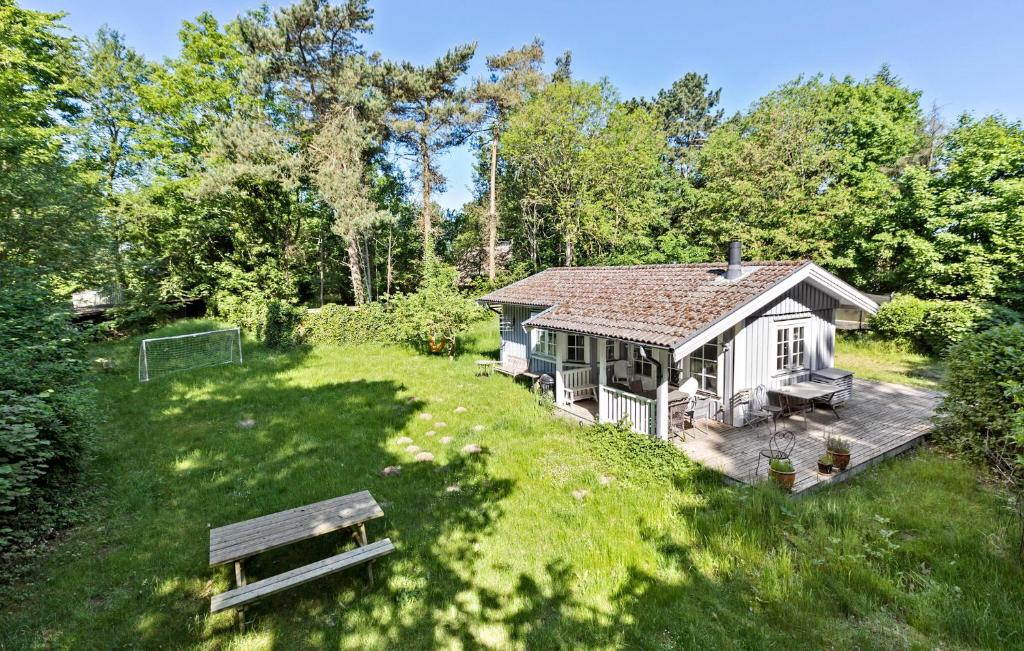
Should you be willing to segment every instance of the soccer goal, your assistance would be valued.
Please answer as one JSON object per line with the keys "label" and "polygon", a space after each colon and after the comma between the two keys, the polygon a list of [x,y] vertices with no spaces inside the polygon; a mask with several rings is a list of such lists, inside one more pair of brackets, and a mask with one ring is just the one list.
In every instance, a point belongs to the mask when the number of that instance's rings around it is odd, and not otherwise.
{"label": "soccer goal", "polygon": [[139,382],[145,382],[157,376],[180,371],[233,363],[242,363],[242,354],[240,329],[234,328],[175,336],[145,339],[141,342],[139,354]]}

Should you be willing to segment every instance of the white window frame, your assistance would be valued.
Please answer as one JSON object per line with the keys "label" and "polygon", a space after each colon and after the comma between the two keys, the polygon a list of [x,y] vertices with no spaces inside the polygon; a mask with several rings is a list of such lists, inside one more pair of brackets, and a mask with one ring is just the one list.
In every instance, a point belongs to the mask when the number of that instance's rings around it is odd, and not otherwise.
{"label": "white window frame", "polygon": [[630,344],[630,362],[632,366],[633,373],[636,375],[654,378],[654,365],[650,359],[653,353],[653,349],[646,350],[648,354],[646,359],[640,357],[639,353],[639,349],[644,347],[634,344]]}
{"label": "white window frame", "polygon": [[[772,361],[773,374],[777,376],[803,372],[809,369],[809,359],[810,355],[809,340],[811,319],[807,317],[774,321],[771,331],[770,350],[770,357]],[[794,341],[801,341],[800,352],[795,353]],[[798,340],[794,336],[796,329],[802,329],[802,337]],[[781,333],[786,333],[786,342],[780,342],[779,337]],[[800,359],[794,361],[798,354]]]}
{"label": "white window frame", "polygon": [[[557,354],[557,338],[555,332],[539,328],[532,328],[530,331],[530,352],[531,356],[545,359],[551,361],[555,361]],[[539,315],[541,312],[533,312],[530,316],[531,319]]]}
{"label": "white window frame", "polygon": [[[589,337],[585,335],[572,333],[567,333],[566,340],[566,345],[565,362],[567,363],[584,365],[589,364]],[[570,351],[573,346],[571,343],[573,337],[577,337],[582,340],[582,344],[581,344],[583,356],[582,360],[576,360],[570,359]]]}
{"label": "white window frame", "polygon": [[[698,390],[705,394],[716,396],[720,396],[724,379],[722,375],[723,345],[721,336],[702,345],[685,358],[685,366],[680,370],[685,372],[687,378],[692,377],[698,380]],[[703,354],[706,346],[715,346],[715,358],[704,358]],[[702,361],[700,370],[695,373],[693,369],[693,361]],[[714,373],[707,373],[709,367],[705,362],[714,362]],[[708,378],[714,378],[715,388],[708,388]]]}
{"label": "white window frame", "polygon": [[605,342],[605,347],[606,355],[605,359],[609,362],[613,361],[617,361],[618,349],[617,342],[612,339],[607,339]]}

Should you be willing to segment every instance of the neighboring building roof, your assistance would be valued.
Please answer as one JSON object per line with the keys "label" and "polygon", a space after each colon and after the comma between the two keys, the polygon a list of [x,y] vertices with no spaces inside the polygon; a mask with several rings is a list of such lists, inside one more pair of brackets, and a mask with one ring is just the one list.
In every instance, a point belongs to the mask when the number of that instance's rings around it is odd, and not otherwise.
{"label": "neighboring building roof", "polygon": [[659,347],[677,349],[699,334],[714,336],[770,299],[781,294],[802,280],[809,280],[824,290],[873,312],[874,302],[808,260],[777,262],[743,262],[743,276],[733,281],[725,280],[726,265],[722,263],[652,265],[638,266],[551,268],[479,298],[482,303],[527,305],[548,308],[526,322],[526,326],[568,331],[635,342]]}

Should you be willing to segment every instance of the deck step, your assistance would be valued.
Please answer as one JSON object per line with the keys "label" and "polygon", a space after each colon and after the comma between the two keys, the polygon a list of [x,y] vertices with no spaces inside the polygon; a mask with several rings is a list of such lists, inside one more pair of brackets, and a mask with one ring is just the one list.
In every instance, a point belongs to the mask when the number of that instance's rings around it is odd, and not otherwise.
{"label": "deck step", "polygon": [[231,608],[243,606],[259,599],[375,559],[393,552],[395,548],[390,539],[386,538],[369,544],[299,568],[271,577],[257,581],[242,587],[230,590],[212,597],[210,611],[214,613]]}

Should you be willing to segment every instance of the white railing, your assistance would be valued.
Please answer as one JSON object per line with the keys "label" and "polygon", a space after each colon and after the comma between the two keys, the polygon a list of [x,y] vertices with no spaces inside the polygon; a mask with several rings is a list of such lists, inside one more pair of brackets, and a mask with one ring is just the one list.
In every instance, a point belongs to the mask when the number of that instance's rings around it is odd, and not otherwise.
{"label": "white railing", "polygon": [[562,373],[563,383],[564,389],[574,389],[585,385],[592,384],[591,379],[591,370],[589,366],[583,366],[581,367],[564,367]]}
{"label": "white railing", "polygon": [[624,418],[630,423],[636,432],[653,436],[656,434],[656,401],[645,397],[606,386],[601,386],[603,400],[600,401],[604,407],[599,419],[602,422],[618,422]]}

